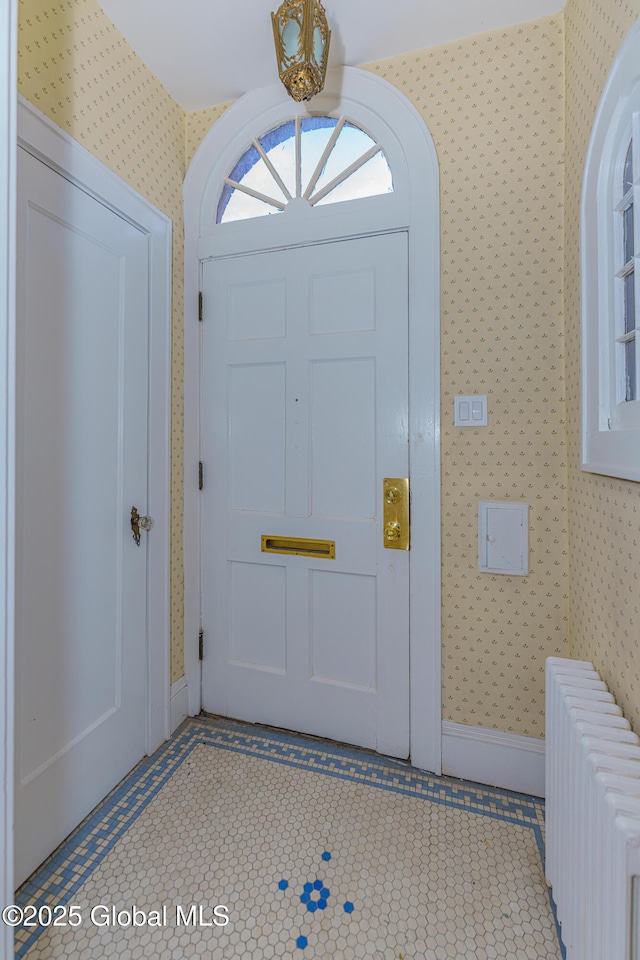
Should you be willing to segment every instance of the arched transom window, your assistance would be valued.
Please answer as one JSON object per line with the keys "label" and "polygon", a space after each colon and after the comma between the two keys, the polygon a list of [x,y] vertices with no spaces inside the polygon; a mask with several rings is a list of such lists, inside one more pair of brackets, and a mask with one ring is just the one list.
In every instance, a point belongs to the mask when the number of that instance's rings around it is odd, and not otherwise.
{"label": "arched transom window", "polygon": [[281,213],[292,200],[306,200],[310,206],[336,203],[393,192],[392,174],[381,145],[366,132],[344,117],[310,116],[288,121],[253,141],[227,177],[218,205],[216,223],[223,223]]}

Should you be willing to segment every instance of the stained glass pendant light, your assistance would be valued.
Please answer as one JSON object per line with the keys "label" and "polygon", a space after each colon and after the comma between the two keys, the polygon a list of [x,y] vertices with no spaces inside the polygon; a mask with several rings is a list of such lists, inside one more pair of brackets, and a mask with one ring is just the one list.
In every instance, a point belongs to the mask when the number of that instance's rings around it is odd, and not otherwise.
{"label": "stained glass pendant light", "polygon": [[280,79],[292,98],[297,101],[309,100],[324,88],[331,33],[321,0],[284,0],[276,13],[271,13]]}

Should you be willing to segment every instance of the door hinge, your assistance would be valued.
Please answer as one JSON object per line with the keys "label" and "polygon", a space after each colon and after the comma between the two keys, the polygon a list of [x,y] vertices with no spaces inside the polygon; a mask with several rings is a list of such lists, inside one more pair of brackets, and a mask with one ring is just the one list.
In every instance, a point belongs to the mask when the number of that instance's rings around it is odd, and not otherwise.
{"label": "door hinge", "polygon": [[198,471],[198,480],[199,490],[203,491],[204,483],[204,477],[203,462],[199,460]]}
{"label": "door hinge", "polygon": [[199,631],[199,661],[203,661],[204,657],[204,630],[201,628]]}
{"label": "door hinge", "polygon": [[202,291],[199,291],[198,298],[198,318],[201,323],[203,319],[203,295]]}

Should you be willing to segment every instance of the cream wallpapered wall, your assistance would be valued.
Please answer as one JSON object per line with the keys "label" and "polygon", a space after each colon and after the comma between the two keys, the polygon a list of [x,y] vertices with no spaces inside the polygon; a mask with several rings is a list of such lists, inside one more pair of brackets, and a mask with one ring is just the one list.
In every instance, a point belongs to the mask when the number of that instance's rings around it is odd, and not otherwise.
{"label": "cream wallpapered wall", "polygon": [[185,155],[187,168],[188,167],[197,149],[206,135],[214,124],[230,104],[223,104],[187,113],[185,119]]}
{"label": "cream wallpapered wall", "polygon": [[[566,652],[566,609],[568,580],[563,355],[563,19],[560,15],[388,60],[366,67],[399,87],[421,112],[435,140],[440,163],[442,216],[442,444],[444,715],[451,720],[533,736],[544,735],[544,657]],[[477,500],[494,498],[530,502],[530,577],[495,577],[477,571]],[[490,426],[483,430],[453,428],[453,396],[472,393],[488,394]],[[187,158],[191,157],[217,115],[207,110],[186,117]]]}
{"label": "cream wallpapered wall", "polygon": [[19,92],[173,220],[172,448],[171,613],[172,654],[171,674],[173,683],[184,674],[183,651],[182,464],[183,277],[182,183],[184,176],[184,113],[136,54],[94,0],[21,0],[19,14]]}
{"label": "cream wallpapered wall", "polygon": [[566,290],[568,453],[571,576],[570,643],[572,655],[592,660],[610,687],[636,731],[640,731],[640,484],[581,472],[580,467],[580,275],[579,252],[580,195],[586,151],[597,106],[608,73],[625,34],[640,15],[640,0],[568,0],[565,10],[566,28],[566,235],[565,264]]}
{"label": "cream wallpapered wall", "polygon": [[[536,737],[544,734],[544,658],[564,652],[566,639],[567,537],[563,359],[563,19],[560,15],[371,65],[370,69],[398,86],[419,109],[435,140],[440,166],[441,190],[442,295],[441,336],[443,627],[443,710],[447,719]],[[523,578],[480,574],[477,569],[477,500],[490,498],[530,502],[530,576]],[[489,428],[476,430],[453,427],[453,396],[476,393],[488,395]]]}

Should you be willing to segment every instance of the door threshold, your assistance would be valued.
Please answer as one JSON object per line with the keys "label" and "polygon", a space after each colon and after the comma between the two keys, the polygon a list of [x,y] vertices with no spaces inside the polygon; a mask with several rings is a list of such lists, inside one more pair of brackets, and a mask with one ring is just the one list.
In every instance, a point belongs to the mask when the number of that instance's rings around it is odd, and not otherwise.
{"label": "door threshold", "polygon": [[205,719],[228,723],[243,729],[252,728],[271,734],[303,740],[351,751],[359,755],[383,759],[385,762],[389,762],[405,767],[412,767],[410,758],[405,760],[381,753],[374,750],[349,743],[293,730],[270,725],[247,721],[208,712],[202,710],[198,717]]}

